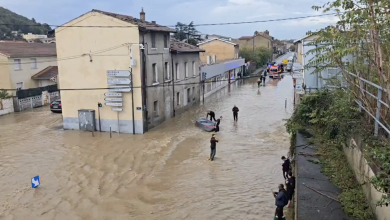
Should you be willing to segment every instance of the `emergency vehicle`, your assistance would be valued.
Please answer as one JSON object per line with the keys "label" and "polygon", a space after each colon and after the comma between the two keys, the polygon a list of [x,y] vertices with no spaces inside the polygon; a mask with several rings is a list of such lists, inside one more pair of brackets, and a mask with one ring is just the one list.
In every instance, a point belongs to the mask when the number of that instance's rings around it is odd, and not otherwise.
{"label": "emergency vehicle", "polygon": [[279,78],[280,74],[282,73],[282,69],[281,64],[276,64],[272,65],[269,69],[269,77],[272,78]]}

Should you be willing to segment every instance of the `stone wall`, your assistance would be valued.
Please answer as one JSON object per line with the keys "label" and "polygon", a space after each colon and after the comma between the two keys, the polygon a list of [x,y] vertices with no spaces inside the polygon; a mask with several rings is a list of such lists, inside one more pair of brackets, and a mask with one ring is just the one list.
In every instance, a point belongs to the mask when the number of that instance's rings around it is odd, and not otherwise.
{"label": "stone wall", "polygon": [[14,112],[14,110],[12,98],[8,99],[0,99],[0,115],[3,115]]}

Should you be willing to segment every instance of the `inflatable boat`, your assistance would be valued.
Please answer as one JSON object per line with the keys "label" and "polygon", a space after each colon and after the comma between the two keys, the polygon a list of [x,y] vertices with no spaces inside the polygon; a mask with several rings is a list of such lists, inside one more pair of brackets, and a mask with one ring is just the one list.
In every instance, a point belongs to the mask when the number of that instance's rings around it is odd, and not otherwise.
{"label": "inflatable boat", "polygon": [[206,131],[211,132],[215,130],[215,122],[209,121],[211,120],[206,119],[202,118],[204,119],[197,119],[196,121],[196,125]]}

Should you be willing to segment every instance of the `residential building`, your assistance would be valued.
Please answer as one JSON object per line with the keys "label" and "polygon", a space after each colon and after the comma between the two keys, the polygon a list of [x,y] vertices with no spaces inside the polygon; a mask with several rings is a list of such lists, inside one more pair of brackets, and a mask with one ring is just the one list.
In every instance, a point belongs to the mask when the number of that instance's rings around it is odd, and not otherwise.
{"label": "residential building", "polygon": [[272,41],[273,43],[273,37],[270,36],[268,30],[261,32],[256,31],[253,36],[245,36],[241,37],[237,40],[236,41],[240,46],[240,48],[252,48],[263,47],[272,50],[272,45],[273,47]]}
{"label": "residential building", "polygon": [[199,48],[200,48],[206,52],[201,52],[200,59],[202,64],[208,64],[225,61],[229,60],[238,59],[239,49],[239,48],[238,44],[228,41],[223,40],[216,38],[215,39],[209,40],[198,44]]}
{"label": "residential building", "polygon": [[232,38],[230,37],[228,37],[220,35],[214,34],[210,34],[212,35],[206,35],[206,40],[220,39],[226,41],[232,41]]}
{"label": "residential building", "polygon": [[22,35],[23,39],[28,40],[26,41],[30,40],[37,39],[42,39],[47,38],[47,35],[40,35],[29,33],[28,34],[24,34]]}
{"label": "residential building", "polygon": [[31,39],[25,40],[29,43],[56,43],[55,38],[39,38],[35,39]]}
{"label": "residential building", "polygon": [[[39,44],[17,43],[0,43],[0,89],[23,89],[36,88],[40,86],[39,80],[32,79],[33,76],[50,66],[57,66],[56,45],[54,44]],[[16,95],[15,90],[11,94]]]}
{"label": "residential building", "polygon": [[165,94],[165,100],[163,100],[165,104],[165,114],[167,118],[173,113],[174,116],[188,110],[192,106],[200,103],[200,56],[199,52],[204,52],[204,50],[195,46],[185,43],[172,40],[170,49],[172,58],[171,66],[174,68],[166,68],[171,71],[171,75],[166,77],[164,82],[169,82],[168,87],[169,94]]}
{"label": "residential building", "polygon": [[[98,112],[97,102],[104,102],[106,89],[93,89],[97,88],[107,88],[107,70],[131,70],[133,87],[132,92],[122,92],[123,103],[119,115],[119,132],[142,134],[148,130],[196,102],[183,95],[194,94],[193,88],[197,85],[187,86],[174,86],[175,82],[182,84],[199,82],[199,77],[193,77],[199,67],[199,48],[191,47],[184,43],[172,43],[170,34],[177,31],[168,27],[158,25],[155,21],[149,22],[145,20],[146,14],[142,9],[139,18],[97,10],[93,10],[69,22],[62,27],[55,29],[55,33],[58,55],[58,59],[64,59],[68,57],[77,57],[59,62],[59,81],[62,88],[75,90],[62,90],[61,94],[64,129],[79,129],[78,109],[92,109]],[[100,123],[96,115],[96,127],[104,131],[118,131],[118,114],[109,106],[103,106],[100,110]],[[100,28],[94,29],[70,28],[74,25],[81,25],[90,26],[94,25],[105,26],[122,26],[127,28]],[[179,106],[175,105],[177,92],[181,92]],[[179,70],[178,74],[173,69],[177,67]]]}
{"label": "residential building", "polygon": [[57,84],[58,78],[58,66],[48,66],[48,67],[37,73],[30,78],[38,82],[38,86],[41,87]]}
{"label": "residential building", "polygon": [[[335,80],[343,85],[345,82],[339,68],[335,67],[330,67],[325,69],[318,73],[315,66],[308,66],[308,63],[318,55],[310,51],[314,49],[319,45],[314,44],[317,37],[316,35],[307,35],[302,38],[295,41],[294,44],[297,52],[297,62],[301,64],[302,67],[301,72],[303,72],[303,76],[304,80],[303,81],[305,88],[306,92],[316,91],[322,89],[326,86],[332,86]],[[347,60],[352,58],[352,56],[348,55],[343,58]]]}

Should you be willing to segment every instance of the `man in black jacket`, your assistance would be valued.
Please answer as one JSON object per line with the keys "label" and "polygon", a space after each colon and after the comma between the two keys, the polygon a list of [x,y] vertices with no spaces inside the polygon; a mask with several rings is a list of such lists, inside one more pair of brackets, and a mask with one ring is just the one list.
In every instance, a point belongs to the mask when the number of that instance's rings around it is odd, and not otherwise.
{"label": "man in black jacket", "polygon": [[215,113],[212,111],[208,110],[207,113],[206,119],[208,119],[209,114],[210,116],[210,121],[214,120],[215,121],[216,121],[215,117]]}
{"label": "man in black jacket", "polygon": [[219,132],[219,126],[221,119],[222,121],[222,115],[220,118],[216,120],[215,131],[215,132]]}
{"label": "man in black jacket", "polygon": [[216,154],[216,143],[219,141],[215,138],[215,134],[212,134],[211,140],[210,141],[210,145],[211,151],[209,160],[213,161]]}
{"label": "man in black jacket", "polygon": [[285,162],[283,162],[282,167],[283,175],[284,179],[287,179],[288,177],[288,175],[287,175],[290,170],[290,160],[288,159],[284,156],[283,155],[281,159]]}
{"label": "man in black jacket", "polygon": [[287,193],[289,201],[288,202],[287,207],[291,207],[290,206],[292,202],[293,197],[295,190],[295,178],[292,174],[292,172],[288,172],[288,179],[286,181],[286,185]]}
{"label": "man in black jacket", "polygon": [[238,114],[239,110],[236,106],[235,104],[232,110],[233,111],[233,115],[234,121],[237,121],[238,119]]}

